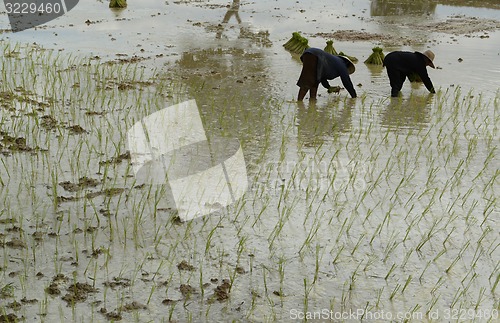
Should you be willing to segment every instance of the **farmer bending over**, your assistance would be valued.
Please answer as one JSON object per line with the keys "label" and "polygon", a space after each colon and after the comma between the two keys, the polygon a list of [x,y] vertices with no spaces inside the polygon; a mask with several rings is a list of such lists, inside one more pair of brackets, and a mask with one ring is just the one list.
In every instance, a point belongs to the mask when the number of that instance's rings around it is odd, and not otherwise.
{"label": "farmer bending over", "polygon": [[428,75],[426,67],[428,66],[435,68],[433,61],[435,56],[433,52],[429,50],[422,53],[418,52],[411,53],[413,52],[395,51],[387,54],[384,59],[384,65],[387,69],[387,73],[390,81],[391,91],[391,97],[397,97],[407,76],[410,81],[415,80],[415,76],[419,77],[426,87],[431,93],[435,93],[434,87]]}
{"label": "farmer bending over", "polygon": [[343,84],[353,99],[357,97],[356,92],[350,78],[349,74],[355,73],[355,65],[346,57],[342,56],[335,56],[317,48],[309,48],[305,50],[300,58],[303,63],[303,67],[297,84],[300,88],[298,95],[298,101],[302,101],[309,90],[310,92],[310,100],[315,100],[317,93],[319,82],[327,89],[331,89],[328,81],[340,76]]}

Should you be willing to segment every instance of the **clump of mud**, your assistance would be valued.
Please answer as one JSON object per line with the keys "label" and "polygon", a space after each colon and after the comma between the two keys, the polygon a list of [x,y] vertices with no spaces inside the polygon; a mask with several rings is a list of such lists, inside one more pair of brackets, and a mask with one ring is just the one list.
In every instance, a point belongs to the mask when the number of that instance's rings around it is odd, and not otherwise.
{"label": "clump of mud", "polygon": [[181,293],[185,298],[189,299],[192,294],[196,294],[197,292],[195,288],[188,284],[181,284],[179,288],[179,289]]}
{"label": "clump of mud", "polygon": [[85,188],[94,187],[98,186],[101,182],[98,180],[86,177],[81,177],[78,182],[79,183],[74,183],[67,181],[61,182],[58,184],[66,190],[66,191],[73,192],[77,192]]}
{"label": "clump of mud", "polygon": [[65,301],[70,305],[86,301],[88,297],[88,294],[97,292],[97,289],[86,283],[83,283],[77,282],[67,287],[67,293],[61,298]]}
{"label": "clump of mud", "polygon": [[475,17],[453,16],[444,21],[434,22],[428,22],[424,21],[418,22],[403,22],[399,21],[389,22],[385,22],[389,25],[397,25],[399,29],[405,26],[408,30],[415,31],[422,31],[422,33],[416,33],[412,32],[410,36],[395,35],[391,33],[383,34],[357,30],[339,30],[332,32],[320,32],[313,35],[313,37],[319,37],[327,39],[334,39],[338,41],[365,41],[382,43],[388,45],[411,45],[426,42],[425,34],[430,32],[437,33],[442,33],[458,35],[467,35],[471,37],[475,36],[483,38],[483,33],[500,29],[500,21],[489,19],[484,19]]}
{"label": "clump of mud", "polygon": [[16,137],[12,136],[5,132],[0,131],[0,150],[4,155],[8,155],[9,153],[16,152],[34,152],[40,150],[40,147],[32,147],[28,146],[24,137]]}
{"label": "clump of mud", "polygon": [[191,265],[184,260],[178,264],[177,267],[179,270],[188,271],[194,271],[195,269],[195,267]]}
{"label": "clump of mud", "polygon": [[438,22],[412,24],[408,24],[409,27],[427,31],[445,33],[457,35],[481,33],[487,31],[492,31],[500,29],[500,21],[491,19],[483,19],[475,17],[453,16],[444,21]]}
{"label": "clump of mud", "polygon": [[132,159],[129,151],[128,151],[124,153],[112,158],[108,160],[99,162],[99,166],[100,165],[118,164],[124,161]]}
{"label": "clump of mud", "polygon": [[117,277],[114,277],[112,281],[110,281],[104,282],[104,286],[109,287],[113,288],[111,289],[119,288],[128,287],[132,284],[130,284],[130,279]]}
{"label": "clump of mud", "polygon": [[9,323],[22,321],[24,319],[23,317],[19,317],[12,313],[10,314],[4,314],[0,315],[0,323]]}
{"label": "clump of mud", "polygon": [[209,297],[208,301],[211,302],[217,301],[221,302],[226,300],[229,299],[230,291],[231,287],[230,280],[228,279],[224,279],[221,284],[217,286],[214,290],[214,294],[210,297]]}

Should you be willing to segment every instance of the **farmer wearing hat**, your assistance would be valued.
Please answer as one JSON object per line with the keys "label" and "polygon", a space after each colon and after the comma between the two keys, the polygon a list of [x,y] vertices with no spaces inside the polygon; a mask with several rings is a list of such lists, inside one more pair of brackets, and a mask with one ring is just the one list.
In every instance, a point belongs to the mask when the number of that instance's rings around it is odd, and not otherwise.
{"label": "farmer wearing hat", "polygon": [[433,61],[435,56],[433,52],[427,49],[424,53],[416,52],[395,51],[390,53],[385,56],[383,65],[387,68],[387,73],[390,81],[391,91],[391,97],[397,97],[407,76],[410,81],[415,81],[417,75],[431,93],[435,93],[434,87],[428,75],[426,67],[428,66],[435,68]]}
{"label": "farmer wearing hat", "polygon": [[320,83],[327,89],[331,89],[328,81],[340,76],[342,83],[353,99],[357,97],[356,92],[352,83],[349,75],[355,72],[355,66],[347,57],[341,56],[336,56],[328,53],[318,48],[309,48],[305,50],[300,58],[303,63],[303,67],[297,85],[300,87],[298,95],[298,101],[302,101],[309,90],[310,94],[310,100],[315,100],[317,94],[318,86]]}

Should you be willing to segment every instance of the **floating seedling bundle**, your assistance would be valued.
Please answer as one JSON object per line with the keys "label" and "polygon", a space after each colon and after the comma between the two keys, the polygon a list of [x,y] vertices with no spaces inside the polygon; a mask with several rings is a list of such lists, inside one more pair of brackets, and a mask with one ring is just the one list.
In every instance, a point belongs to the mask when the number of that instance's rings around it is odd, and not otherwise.
{"label": "floating seedling bundle", "polygon": [[126,8],[127,6],[127,4],[126,0],[111,0],[109,4],[109,7],[112,8]]}
{"label": "floating seedling bundle", "polygon": [[358,59],[356,57],[350,56],[346,54],[343,52],[339,52],[338,55],[340,56],[344,56],[350,59],[353,63],[357,63],[358,61]]}
{"label": "floating seedling bundle", "polygon": [[383,65],[383,63],[385,56],[383,53],[383,52],[382,48],[378,47],[374,47],[373,49],[372,47],[372,54],[363,62],[366,64]]}
{"label": "floating seedling bundle", "polygon": [[327,44],[325,48],[324,47],[324,51],[333,55],[339,55],[333,46],[333,41],[331,40],[329,40],[325,43]]}
{"label": "floating seedling bundle", "polygon": [[285,49],[293,53],[300,54],[302,54],[306,49],[310,47],[308,44],[308,39],[302,36],[297,32],[293,32],[292,34],[292,38],[289,40],[283,45]]}

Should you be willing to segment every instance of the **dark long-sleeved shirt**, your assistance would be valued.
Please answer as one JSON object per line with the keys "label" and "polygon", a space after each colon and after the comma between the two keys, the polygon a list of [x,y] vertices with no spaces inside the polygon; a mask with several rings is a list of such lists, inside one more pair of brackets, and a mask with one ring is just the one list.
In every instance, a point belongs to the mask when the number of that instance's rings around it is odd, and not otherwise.
{"label": "dark long-sleeved shirt", "polygon": [[350,78],[347,66],[345,60],[341,57],[330,54],[318,48],[307,48],[304,53],[309,53],[314,55],[318,58],[317,69],[317,80],[327,89],[331,88],[327,80],[332,80],[340,76],[342,83],[346,89],[353,98],[356,97],[356,92]]}
{"label": "dark long-sleeved shirt", "polygon": [[426,67],[427,65],[425,56],[418,52],[413,52],[397,51],[389,53],[385,56],[384,61],[384,67],[395,69],[403,73],[407,76],[415,72],[420,78],[426,87],[430,92],[434,92],[434,88],[433,84],[428,75]]}

